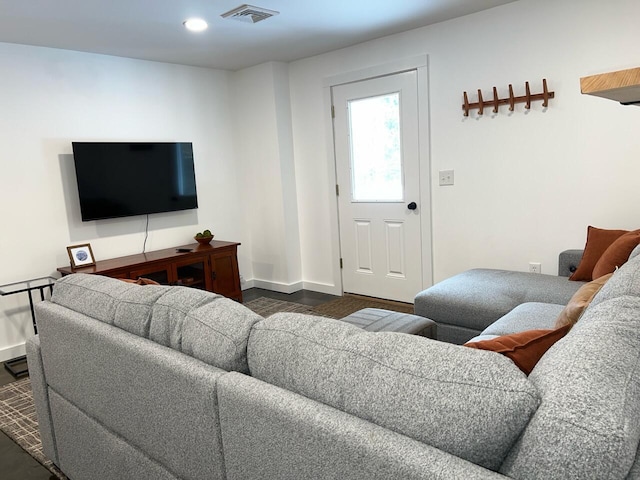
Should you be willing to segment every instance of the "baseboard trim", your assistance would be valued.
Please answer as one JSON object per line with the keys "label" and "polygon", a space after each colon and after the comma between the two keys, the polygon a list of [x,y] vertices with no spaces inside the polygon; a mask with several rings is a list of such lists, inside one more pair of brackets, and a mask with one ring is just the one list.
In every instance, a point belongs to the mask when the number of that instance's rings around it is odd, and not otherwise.
{"label": "baseboard trim", "polygon": [[338,296],[342,296],[342,290],[340,286],[319,283],[313,282],[302,282],[304,289],[316,292],[321,293]]}
{"label": "baseboard trim", "polygon": [[414,302],[404,302],[374,297],[359,294],[349,293],[344,293],[344,297],[345,296],[356,298],[364,300],[372,300],[384,304],[397,306],[401,307],[414,306]]}
{"label": "baseboard trim", "polygon": [[268,281],[253,279],[252,282],[254,288],[259,288],[267,290],[274,291],[280,293],[291,294],[303,289],[302,282],[298,282],[290,284],[286,284],[277,282]]}
{"label": "baseboard trim", "polygon": [[302,290],[302,289],[331,295],[342,296],[342,289],[338,286],[314,282],[301,281],[289,284],[264,280],[252,279],[243,282],[242,286],[242,290],[246,290],[250,288],[259,288],[280,293],[290,294]]}
{"label": "baseboard trim", "polygon": [[22,356],[26,355],[26,348],[25,343],[23,343],[0,349],[0,362],[4,362],[11,359]]}

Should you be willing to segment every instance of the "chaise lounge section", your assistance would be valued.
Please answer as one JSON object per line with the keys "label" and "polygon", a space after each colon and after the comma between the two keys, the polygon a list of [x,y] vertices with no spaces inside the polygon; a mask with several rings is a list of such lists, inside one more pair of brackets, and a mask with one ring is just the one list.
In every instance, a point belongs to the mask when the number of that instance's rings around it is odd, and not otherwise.
{"label": "chaise lounge section", "polygon": [[416,315],[428,318],[437,323],[438,340],[462,345],[480,334],[488,327],[509,313],[511,317],[510,324],[515,317],[521,317],[522,330],[529,328],[552,328],[555,319],[574,294],[585,282],[571,280],[567,279],[579,264],[583,250],[566,250],[559,255],[559,276],[493,269],[474,269],[466,271],[440,282],[416,295],[414,305]]}

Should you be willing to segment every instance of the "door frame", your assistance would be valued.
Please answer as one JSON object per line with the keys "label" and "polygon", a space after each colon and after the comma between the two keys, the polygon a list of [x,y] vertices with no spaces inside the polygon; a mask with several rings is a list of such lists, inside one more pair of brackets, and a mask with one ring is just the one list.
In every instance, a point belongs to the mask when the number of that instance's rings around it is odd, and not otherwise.
{"label": "door frame", "polygon": [[[323,98],[326,115],[324,115],[325,123],[328,178],[330,183],[328,191],[330,208],[331,256],[333,263],[333,283],[339,289],[340,295],[344,293],[340,263],[341,253],[340,246],[338,200],[335,190],[337,182],[334,127],[331,112],[332,102],[331,87],[414,70],[417,72],[418,103],[418,131],[420,174],[420,189],[419,198],[422,240],[422,290],[433,284],[432,197],[430,150],[429,95],[428,72],[428,57],[427,54],[405,58],[397,61],[323,78]],[[422,207],[428,204],[428,208]]]}

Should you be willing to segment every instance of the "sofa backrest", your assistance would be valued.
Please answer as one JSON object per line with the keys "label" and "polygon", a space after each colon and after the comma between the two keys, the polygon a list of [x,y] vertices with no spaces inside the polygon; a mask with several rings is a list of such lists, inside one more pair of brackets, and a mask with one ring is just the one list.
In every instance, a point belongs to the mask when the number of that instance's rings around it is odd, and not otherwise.
{"label": "sofa backrest", "polygon": [[631,259],[616,272],[596,296],[579,321],[565,338],[556,343],[542,358],[529,377],[542,396],[542,402],[522,436],[500,469],[501,473],[518,478],[539,478],[540,472],[544,472],[545,478],[593,478],[604,479],[625,478],[634,464],[640,440],[640,256]]}
{"label": "sofa backrest", "polygon": [[247,372],[246,348],[250,330],[262,318],[241,304],[216,294],[191,288],[148,285],[142,286],[99,275],[73,274],[62,278],[56,282],[51,301],[72,310],[173,349],[225,370]]}
{"label": "sofa backrest", "polygon": [[608,300],[624,296],[631,296],[640,297],[640,254],[640,249],[636,248],[632,253],[629,260],[620,268],[616,270],[610,279],[599,291],[593,299],[589,306],[591,308]]}
{"label": "sofa backrest", "polygon": [[573,249],[569,250],[565,250],[559,254],[558,263],[558,276],[569,277],[578,267],[584,252],[584,250],[580,249]]}
{"label": "sofa backrest", "polygon": [[[43,373],[48,387],[48,406],[40,404],[39,414],[50,410],[54,433],[52,447],[59,467],[71,478],[181,478],[195,480],[202,478],[224,480],[225,474],[216,395],[217,381],[228,372],[52,302],[38,302],[36,306]],[[40,394],[35,403],[43,401],[44,388],[33,392]],[[30,371],[34,352],[30,352]]]}
{"label": "sofa backrest", "polygon": [[249,339],[248,358],[251,376],[328,405],[490,469],[497,469],[540,402],[537,393],[524,374],[508,359],[495,353],[465,348],[410,335],[385,332],[367,332],[344,322],[299,314],[281,313],[272,316],[254,326]]}
{"label": "sofa backrest", "polygon": [[279,479],[312,480],[448,480],[453,479],[504,480],[504,476],[396,432],[284,389],[236,372],[224,374],[218,383],[218,400],[226,471],[228,480],[264,480]]}

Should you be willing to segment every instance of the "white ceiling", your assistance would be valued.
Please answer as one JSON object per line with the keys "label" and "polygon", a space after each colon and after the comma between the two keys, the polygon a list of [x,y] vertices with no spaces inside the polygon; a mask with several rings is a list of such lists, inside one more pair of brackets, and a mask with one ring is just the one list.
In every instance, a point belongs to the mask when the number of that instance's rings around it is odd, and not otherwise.
{"label": "white ceiling", "polygon": [[[279,15],[254,24],[220,18],[222,14],[243,4],[246,0],[0,0],[0,42],[44,46],[180,64],[235,70],[270,61],[291,61],[342,48],[369,40],[458,17],[515,1],[507,0],[248,0],[249,5],[280,11]],[[181,23],[189,17],[203,17],[209,24],[209,29],[199,34],[188,33]]]}

